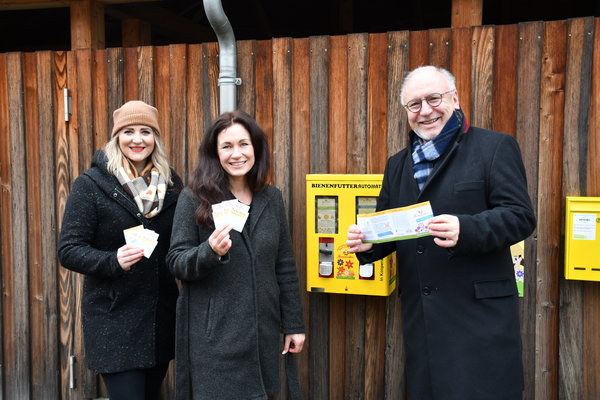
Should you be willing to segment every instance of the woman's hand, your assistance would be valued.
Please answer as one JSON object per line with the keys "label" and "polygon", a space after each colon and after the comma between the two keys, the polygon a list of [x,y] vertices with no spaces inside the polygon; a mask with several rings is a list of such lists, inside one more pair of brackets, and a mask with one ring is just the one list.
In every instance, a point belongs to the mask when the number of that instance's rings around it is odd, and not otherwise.
{"label": "woman's hand", "polygon": [[130,270],[132,265],[138,262],[142,258],[144,253],[143,249],[126,244],[117,250],[117,259],[122,269],[126,271]]}
{"label": "woman's hand", "polygon": [[210,236],[208,240],[209,245],[214,252],[221,257],[227,254],[232,245],[232,242],[229,233],[233,226],[229,224],[214,230]]}
{"label": "woman's hand", "polygon": [[284,346],[282,354],[291,353],[299,353],[302,351],[303,345],[305,341],[305,333],[299,333],[297,334],[286,334],[284,337]]}

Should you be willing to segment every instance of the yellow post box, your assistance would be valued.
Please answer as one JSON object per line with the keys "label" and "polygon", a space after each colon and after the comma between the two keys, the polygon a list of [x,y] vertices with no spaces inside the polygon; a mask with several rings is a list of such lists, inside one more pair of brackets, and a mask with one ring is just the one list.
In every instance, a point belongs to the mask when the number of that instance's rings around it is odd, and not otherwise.
{"label": "yellow post box", "polygon": [[374,213],[383,178],[382,174],[311,174],[306,176],[307,218],[307,290],[313,292],[387,296],[393,292],[396,286],[396,269],[395,256],[391,255],[374,263],[360,265],[355,255],[348,252],[348,248],[345,243],[348,227],[356,222],[356,214]]}
{"label": "yellow post box", "polygon": [[575,197],[567,196],[566,201],[565,226],[565,278],[569,279],[595,281],[600,281],[600,238],[599,234],[600,218],[600,197]]}

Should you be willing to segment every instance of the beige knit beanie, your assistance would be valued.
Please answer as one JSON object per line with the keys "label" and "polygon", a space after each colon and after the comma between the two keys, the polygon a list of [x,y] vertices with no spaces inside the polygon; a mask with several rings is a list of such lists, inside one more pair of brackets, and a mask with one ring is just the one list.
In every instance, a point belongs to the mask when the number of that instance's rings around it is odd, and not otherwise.
{"label": "beige knit beanie", "polygon": [[115,110],[113,114],[113,119],[114,125],[112,131],[112,138],[124,127],[132,125],[143,125],[151,127],[155,130],[156,134],[160,134],[160,131],[158,121],[158,112],[156,108],[138,100],[134,100],[126,103],[118,109]]}

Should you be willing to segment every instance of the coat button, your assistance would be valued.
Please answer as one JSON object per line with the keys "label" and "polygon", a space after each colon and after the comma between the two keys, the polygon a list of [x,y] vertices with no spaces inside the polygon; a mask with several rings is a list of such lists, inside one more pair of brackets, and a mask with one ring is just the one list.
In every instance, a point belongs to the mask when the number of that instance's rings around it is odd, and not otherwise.
{"label": "coat button", "polygon": [[138,212],[137,214],[136,214],[138,218],[141,218],[142,216],[142,214]]}
{"label": "coat button", "polygon": [[427,286],[425,286],[422,290],[423,295],[425,296],[429,296],[431,293],[431,287]]}
{"label": "coat button", "polygon": [[119,195],[115,192],[113,192],[112,196],[115,198]]}
{"label": "coat button", "polygon": [[418,255],[422,255],[424,253],[425,249],[423,245],[418,245],[416,249],[416,251]]}

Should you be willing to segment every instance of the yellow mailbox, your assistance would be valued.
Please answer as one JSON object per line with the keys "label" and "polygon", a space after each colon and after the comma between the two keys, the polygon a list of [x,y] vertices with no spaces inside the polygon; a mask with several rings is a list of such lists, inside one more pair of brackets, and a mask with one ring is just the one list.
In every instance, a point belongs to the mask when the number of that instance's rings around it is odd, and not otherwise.
{"label": "yellow mailbox", "polygon": [[599,234],[600,218],[600,197],[573,197],[567,196],[566,201],[565,226],[565,278],[570,279],[596,281],[600,281],[600,238]]}
{"label": "yellow mailbox", "polygon": [[347,230],[350,225],[356,223],[356,215],[374,212],[376,207],[376,201],[380,191],[383,175],[377,174],[311,174],[306,176],[307,218],[307,291],[316,292],[386,296],[392,293],[396,286],[396,270],[395,257],[391,255],[382,260],[364,265],[360,265],[355,255],[348,253],[348,248],[345,243]]}

